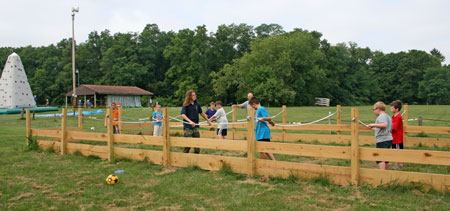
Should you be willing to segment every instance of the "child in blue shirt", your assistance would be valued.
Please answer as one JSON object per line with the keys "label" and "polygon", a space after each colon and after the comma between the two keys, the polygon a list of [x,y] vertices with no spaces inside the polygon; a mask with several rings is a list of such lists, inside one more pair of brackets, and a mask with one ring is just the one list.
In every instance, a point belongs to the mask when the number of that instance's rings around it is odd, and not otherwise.
{"label": "child in blue shirt", "polygon": [[[273,127],[275,124],[271,117],[263,106],[260,105],[260,101],[256,98],[254,96],[249,102],[249,103],[252,107],[252,108],[256,110],[255,119],[256,126],[255,129],[255,137],[256,141],[263,141],[270,142],[271,134],[270,135],[270,130],[267,123],[271,124]],[[260,155],[261,159],[266,159],[266,155],[270,160],[275,160],[274,154],[270,153],[261,152]]]}
{"label": "child in blue shirt", "polygon": [[155,107],[155,111],[153,112],[152,117],[154,129],[153,136],[162,136],[162,125],[163,115],[161,111],[160,113],[160,105],[156,105]]}

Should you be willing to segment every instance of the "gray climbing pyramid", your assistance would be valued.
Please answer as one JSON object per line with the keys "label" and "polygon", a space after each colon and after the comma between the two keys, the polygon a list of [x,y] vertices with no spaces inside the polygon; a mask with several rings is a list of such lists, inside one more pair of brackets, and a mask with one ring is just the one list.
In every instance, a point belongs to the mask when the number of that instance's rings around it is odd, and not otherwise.
{"label": "gray climbing pyramid", "polygon": [[0,79],[0,108],[19,108],[36,107],[36,103],[29,85],[25,71],[20,58],[16,53],[12,53],[8,58],[5,64],[5,66]]}

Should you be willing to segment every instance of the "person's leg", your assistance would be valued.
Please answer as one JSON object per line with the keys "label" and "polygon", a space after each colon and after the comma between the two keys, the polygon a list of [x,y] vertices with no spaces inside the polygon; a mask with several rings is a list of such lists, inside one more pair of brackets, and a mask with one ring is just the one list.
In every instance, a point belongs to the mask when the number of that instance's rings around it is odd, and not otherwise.
{"label": "person's leg", "polygon": [[[396,162],[394,162],[393,167],[393,169],[398,169],[398,163]],[[397,144],[392,144],[392,149],[397,149],[398,145],[397,147]]]}
{"label": "person's leg", "polygon": [[157,136],[158,130],[158,125],[154,125],[154,127],[153,136]]}
{"label": "person's leg", "polygon": [[113,134],[119,134],[119,130],[118,125],[113,125]]}
{"label": "person's leg", "polygon": [[[399,143],[398,146],[399,144],[399,148],[397,149],[401,150],[404,149],[403,143]],[[398,167],[401,168],[403,167],[403,163],[398,163]]]}
{"label": "person's leg", "polygon": [[262,159],[266,159],[266,153],[262,152],[260,154],[260,158]]}
{"label": "person's leg", "polygon": [[383,161],[382,161],[378,163],[379,169],[384,170],[386,170],[386,163]]}
{"label": "person's leg", "polygon": [[162,125],[159,125],[158,128],[158,134],[157,132],[158,136],[162,136],[163,134],[163,130],[161,129],[163,129]]}
{"label": "person's leg", "polygon": [[[199,129],[200,128],[194,128],[193,131],[192,137],[195,138],[200,138]],[[199,154],[200,152],[200,148],[194,148],[194,153]]]}
{"label": "person's leg", "polygon": [[222,139],[226,139],[227,133],[227,129],[222,129]]}
{"label": "person's leg", "polygon": [[275,160],[275,158],[273,154],[271,153],[266,153],[270,160]]}
{"label": "person's leg", "polygon": [[[192,129],[188,128],[184,128],[184,137],[192,137],[193,131]],[[185,153],[189,153],[190,149],[190,147],[185,147],[183,151]]]}

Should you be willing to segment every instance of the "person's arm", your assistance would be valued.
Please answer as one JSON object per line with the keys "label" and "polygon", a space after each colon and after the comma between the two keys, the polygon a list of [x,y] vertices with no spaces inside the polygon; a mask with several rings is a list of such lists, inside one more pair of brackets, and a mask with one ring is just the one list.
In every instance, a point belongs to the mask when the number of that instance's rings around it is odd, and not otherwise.
{"label": "person's arm", "polygon": [[193,127],[195,127],[195,122],[194,122],[188,118],[185,114],[181,114],[181,116],[185,121],[190,123],[192,126]]}
{"label": "person's arm", "polygon": [[160,121],[156,118],[155,119],[155,115],[152,115],[152,120],[158,122]]}
{"label": "person's arm", "polygon": [[263,122],[264,121],[270,122],[268,123],[271,124],[273,127],[275,124],[275,123],[270,116],[268,117],[264,117],[258,118],[258,120]]}
{"label": "person's arm", "polygon": [[219,118],[219,115],[221,115],[219,111],[215,111],[217,112],[212,116],[209,118],[209,121],[211,121],[217,118]]}
{"label": "person's arm", "polygon": [[209,119],[208,119],[206,114],[205,113],[201,113],[201,116],[206,120],[209,125],[211,125],[211,123]]}
{"label": "person's arm", "polygon": [[107,119],[109,116],[106,112],[104,122],[104,127],[107,127]]}
{"label": "person's arm", "polygon": [[387,128],[387,124],[381,123],[375,124],[377,123],[375,123],[367,125],[371,128]]}
{"label": "person's arm", "polygon": [[[392,131],[395,132],[399,130],[400,128],[400,122],[401,120],[396,118],[395,116],[392,120]],[[398,115],[400,115],[399,113]]]}

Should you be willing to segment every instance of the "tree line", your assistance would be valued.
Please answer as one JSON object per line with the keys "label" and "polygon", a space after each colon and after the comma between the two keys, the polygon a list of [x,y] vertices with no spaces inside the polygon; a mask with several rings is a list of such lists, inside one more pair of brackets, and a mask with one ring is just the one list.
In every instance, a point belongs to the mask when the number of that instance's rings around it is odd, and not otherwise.
{"label": "tree line", "polygon": [[[199,102],[203,104],[216,100],[221,100],[226,104],[242,102],[246,99],[246,93],[252,92],[266,105],[274,106],[287,105],[296,106],[313,105],[316,97],[330,98],[333,105],[365,105],[380,101],[389,102],[398,99],[410,104],[450,104],[450,67],[442,64],[445,58],[436,48],[428,52],[417,50],[386,54],[380,51],[374,51],[367,47],[363,48],[352,42],[333,45],[323,38],[320,32],[297,29],[287,32],[279,24],[263,24],[256,27],[246,24],[219,25],[215,32],[208,32],[204,25],[191,29],[182,29],[177,32],[160,30],[157,24],[149,24],[140,32],[117,33],[113,34],[108,30],[91,32],[86,41],[76,45],[76,67],[79,71],[79,84],[123,85],[140,87],[155,94],[154,100],[164,105],[180,106],[187,89],[194,89],[198,94]],[[8,55],[16,51],[21,57],[33,94],[37,95],[38,104],[43,104],[48,97],[55,104],[63,105],[64,101],[64,94],[72,89],[71,48],[72,40],[69,38],[48,46],[34,47],[30,46],[13,48],[8,46],[0,48],[0,68],[3,69]]]}

